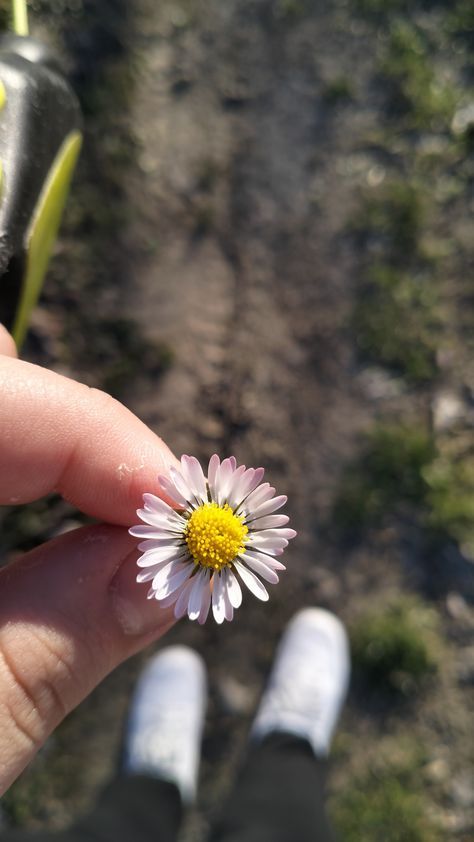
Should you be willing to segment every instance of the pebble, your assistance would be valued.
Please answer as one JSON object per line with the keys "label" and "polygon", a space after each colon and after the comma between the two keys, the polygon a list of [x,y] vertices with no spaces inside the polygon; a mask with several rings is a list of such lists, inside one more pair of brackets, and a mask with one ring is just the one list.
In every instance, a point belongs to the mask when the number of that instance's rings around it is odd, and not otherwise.
{"label": "pebble", "polygon": [[471,687],[474,686],[474,646],[469,646],[462,649],[460,653],[460,662],[457,668],[457,679],[460,684],[467,687]]}
{"label": "pebble", "polygon": [[221,678],[218,685],[218,692],[222,706],[225,712],[232,715],[238,714],[245,715],[253,711],[255,704],[255,695],[252,690],[231,676],[226,676]]}
{"label": "pebble", "polygon": [[469,771],[465,771],[454,778],[451,785],[451,797],[456,805],[463,808],[470,807],[474,804],[474,776]]}
{"label": "pebble", "polygon": [[459,620],[468,619],[470,616],[470,609],[464,597],[459,592],[449,592],[446,598],[446,608],[450,616],[454,619]]}
{"label": "pebble", "polygon": [[401,379],[392,377],[388,372],[381,368],[373,367],[368,367],[361,372],[360,379],[361,385],[366,394],[369,399],[376,400],[392,399],[400,396],[403,392],[404,387]]}
{"label": "pebble", "polygon": [[426,777],[433,783],[440,783],[446,780],[450,774],[450,770],[448,762],[443,758],[439,757],[430,762],[426,767],[425,770]]}
{"label": "pebble", "polygon": [[470,103],[470,104],[459,109],[455,112],[451,125],[451,129],[455,135],[461,135],[468,129],[474,126],[474,103]]}
{"label": "pebble", "polygon": [[434,429],[439,432],[448,430],[458,421],[463,418],[465,412],[464,405],[457,395],[451,392],[439,392],[434,398],[432,405],[433,421]]}

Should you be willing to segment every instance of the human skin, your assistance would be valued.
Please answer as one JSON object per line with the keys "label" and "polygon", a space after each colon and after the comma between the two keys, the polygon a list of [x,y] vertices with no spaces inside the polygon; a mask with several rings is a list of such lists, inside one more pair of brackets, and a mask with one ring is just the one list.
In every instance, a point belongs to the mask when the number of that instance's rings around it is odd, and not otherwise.
{"label": "human skin", "polygon": [[156,478],[177,461],[165,444],[125,407],[106,394],[16,358],[15,342],[0,324],[0,505],[21,505],[55,491],[82,511],[101,521],[97,524],[70,531],[23,555],[0,571],[0,795],[10,786],[59,722],[119,663],[162,636],[175,623],[171,609],[161,609],[156,600],[146,600],[146,586],[136,584],[136,541],[128,535],[127,527],[134,523],[144,492],[151,491],[162,497]]}

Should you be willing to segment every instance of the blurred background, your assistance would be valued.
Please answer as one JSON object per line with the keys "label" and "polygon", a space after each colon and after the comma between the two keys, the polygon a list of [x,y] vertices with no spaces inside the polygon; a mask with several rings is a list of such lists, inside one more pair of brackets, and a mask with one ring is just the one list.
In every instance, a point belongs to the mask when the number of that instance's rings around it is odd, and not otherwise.
{"label": "blurred background", "polygon": [[[200,803],[183,832],[184,842],[199,842],[229,788],[281,629],[298,607],[315,604],[330,608],[349,625],[355,666],[349,701],[333,749],[329,807],[342,841],[429,842],[474,839],[472,716],[474,691],[474,319],[472,210],[474,206],[474,6],[470,0],[161,0],[34,0],[30,5],[30,31],[57,49],[84,112],[85,140],[62,231],[22,356],[112,393],[157,431],[177,454],[191,453],[205,461],[215,451],[267,469],[267,478],[289,497],[288,512],[299,535],[287,554],[288,571],[264,608],[248,595],[233,624],[200,628],[183,621],[166,640],[190,644],[203,654],[210,670],[211,692],[204,746]],[[114,770],[129,693],[146,654],[123,665],[64,722],[35,761],[2,801],[1,819],[7,826],[60,828],[85,809]],[[2,510],[0,562],[84,521],[69,505],[54,497],[23,508]],[[0,18],[5,27],[9,3],[0,0]]]}

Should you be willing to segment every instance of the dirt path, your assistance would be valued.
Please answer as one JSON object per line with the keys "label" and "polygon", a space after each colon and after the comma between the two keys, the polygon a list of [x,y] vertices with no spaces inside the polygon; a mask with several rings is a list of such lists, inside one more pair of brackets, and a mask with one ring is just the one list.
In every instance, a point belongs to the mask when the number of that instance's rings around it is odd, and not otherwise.
{"label": "dirt path", "polygon": [[[248,464],[263,464],[275,485],[289,494],[289,510],[300,535],[289,558],[289,572],[266,612],[248,598],[233,628],[197,630],[185,625],[174,636],[206,653],[215,699],[207,756],[212,765],[207,796],[214,802],[230,776],[229,755],[239,751],[246,722],[230,726],[228,712],[249,714],[271,656],[274,642],[287,618],[301,605],[325,603],[339,612],[345,586],[317,530],[330,504],[333,485],[368,414],[359,388],[353,386],[351,350],[343,329],[351,303],[351,256],[342,236],[351,198],[350,189],[336,174],[346,152],[344,119],[337,121],[321,100],[320,77],[326,56],[314,54],[314,42],[324,43],[325,15],[315,15],[303,29],[280,28],[263,7],[215,3],[196,25],[165,40],[159,36],[170,26],[164,11],[145,3],[138,27],[150,35],[136,87],[132,121],[139,129],[141,178],[128,184],[128,198],[138,215],[129,233],[132,241],[157,240],[156,251],[141,261],[125,294],[124,306],[151,342],[164,341],[173,351],[173,364],[156,389],[133,394],[133,409],[164,436],[177,453],[190,451],[206,459],[211,452],[232,453]],[[333,31],[327,45],[327,61],[331,61],[335,45]],[[240,688],[244,702],[232,701]]]}
{"label": "dirt path", "polygon": [[[430,395],[375,389],[359,361],[348,321],[358,294],[359,253],[346,225],[358,207],[358,191],[379,176],[391,152],[373,148],[367,139],[379,128],[378,92],[373,84],[374,46],[372,33],[342,4],[257,0],[164,3],[106,0],[100,11],[90,2],[84,28],[71,19],[66,40],[74,59],[76,82],[86,108],[87,146],[77,184],[78,198],[62,241],[63,263],[57,262],[35,321],[31,357],[91,383],[109,388],[168,442],[177,454],[188,451],[204,461],[215,451],[251,465],[263,464],[272,483],[289,496],[288,511],[299,534],[287,556],[289,570],[265,607],[248,595],[233,624],[220,628],[181,623],[168,640],[190,644],[205,655],[210,677],[210,705],[204,745],[200,812],[192,816],[183,839],[202,840],[211,816],[230,783],[278,636],[287,619],[304,604],[326,605],[348,621],[363,606],[397,589],[409,567],[410,587],[419,583],[415,548],[406,549],[393,527],[380,531],[346,553],[325,526],[343,468],[357,452],[360,434],[392,403],[424,412]],[[41,809],[26,810],[25,826],[62,826],[86,806],[113,770],[129,693],[141,663],[139,657],[117,671],[62,725],[32,771],[18,784],[18,803],[37,803],[41,779]],[[409,721],[409,734],[424,739],[436,760],[454,733],[461,768],[468,729],[467,706],[453,678],[444,676],[430,706]],[[404,711],[375,714],[358,705],[346,715],[352,740],[349,761],[354,781],[370,747],[374,753],[387,732],[396,741],[405,728]],[[40,537],[47,537],[59,526],[39,512],[48,527]],[[59,525],[67,515],[56,509]]]}

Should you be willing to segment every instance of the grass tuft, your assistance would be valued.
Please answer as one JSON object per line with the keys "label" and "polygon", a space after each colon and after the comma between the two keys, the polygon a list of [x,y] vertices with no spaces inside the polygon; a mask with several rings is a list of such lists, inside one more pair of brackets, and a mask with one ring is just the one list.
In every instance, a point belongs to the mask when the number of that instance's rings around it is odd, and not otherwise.
{"label": "grass tuft", "polygon": [[372,611],[361,617],[351,630],[351,639],[353,662],[356,670],[372,688],[384,691],[401,693],[406,696],[412,695],[420,689],[426,678],[436,672],[440,654],[441,645],[437,630],[437,614],[420,599],[413,597],[402,596],[381,610]]}
{"label": "grass tuft", "polygon": [[456,99],[452,86],[445,82],[436,71],[430,56],[425,38],[417,28],[405,19],[399,19],[391,27],[388,44],[380,65],[381,73],[389,87],[388,96],[388,111],[397,120],[404,120],[407,128],[418,130],[448,128],[453,115]]}
{"label": "grass tuft", "polygon": [[439,321],[436,311],[436,294],[431,276],[424,274],[407,274],[385,265],[377,265],[369,271],[358,302],[354,310],[352,323],[355,331],[357,344],[361,351],[368,359],[385,365],[414,383],[421,383],[433,379],[437,370],[436,359],[439,337]]}
{"label": "grass tuft", "polygon": [[403,265],[420,256],[420,242],[426,215],[426,200],[420,188],[411,182],[400,180],[393,180],[380,186],[377,190],[364,193],[357,215],[351,225],[352,229],[362,242],[362,245],[375,247],[378,252],[382,252],[388,262],[398,266]]}
{"label": "grass tuft", "polygon": [[436,829],[426,815],[424,800],[415,775],[409,770],[402,772],[395,770],[379,775],[372,773],[355,782],[338,797],[334,799],[331,812],[336,829],[343,842],[381,842],[438,842],[440,837]]}
{"label": "grass tuft", "polygon": [[358,460],[348,468],[343,478],[339,495],[334,508],[334,517],[337,525],[345,531],[358,531],[370,523],[375,522],[404,502],[419,505],[425,501],[426,485],[423,473],[424,469],[431,464],[435,455],[434,443],[428,431],[423,426],[400,424],[379,424],[369,436]]}
{"label": "grass tuft", "polygon": [[348,102],[352,100],[354,96],[354,92],[352,80],[346,76],[342,75],[339,75],[328,81],[325,86],[322,93],[324,101],[329,105],[337,105],[341,103]]}
{"label": "grass tuft", "polygon": [[423,477],[427,485],[426,497],[427,511],[426,522],[429,529],[435,533],[448,535],[464,548],[470,556],[474,556],[474,460],[473,456],[454,459],[448,459],[440,456],[424,468]]}

